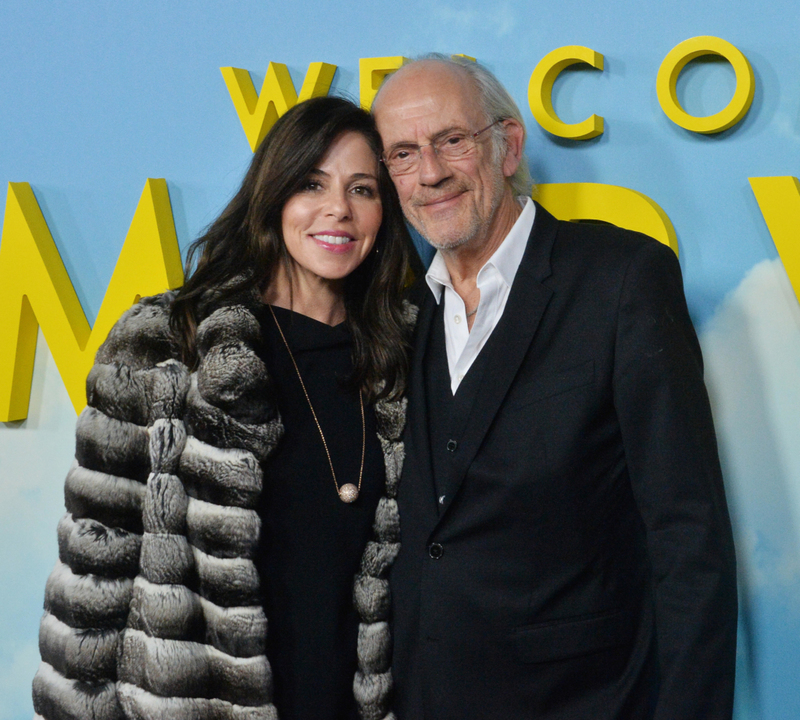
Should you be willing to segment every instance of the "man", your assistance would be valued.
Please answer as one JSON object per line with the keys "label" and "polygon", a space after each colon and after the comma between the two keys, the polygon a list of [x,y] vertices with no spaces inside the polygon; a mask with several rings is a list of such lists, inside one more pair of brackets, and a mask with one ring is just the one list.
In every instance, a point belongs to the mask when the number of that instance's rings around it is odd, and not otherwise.
{"label": "man", "polygon": [[731,717],[737,608],[734,551],[698,343],[687,312],[678,261],[670,249],[646,237],[610,226],[561,223],[525,196],[530,186],[523,160],[525,132],[518,109],[494,77],[474,63],[438,58],[409,63],[386,81],[373,107],[384,145],[383,159],[394,179],[408,221],[438,250],[425,279],[410,379],[405,468],[398,497],[403,545],[392,572],[396,708],[399,720],[668,718],[672,720]]}

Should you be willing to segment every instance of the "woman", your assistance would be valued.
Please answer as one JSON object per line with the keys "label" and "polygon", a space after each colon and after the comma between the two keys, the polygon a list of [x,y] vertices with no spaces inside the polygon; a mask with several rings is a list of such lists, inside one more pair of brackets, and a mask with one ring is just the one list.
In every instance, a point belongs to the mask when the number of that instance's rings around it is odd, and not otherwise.
{"label": "woman", "polygon": [[399,547],[399,520],[394,499],[402,461],[407,340],[411,318],[399,301],[407,265],[407,237],[391,182],[379,161],[380,140],[369,115],[344,99],[318,98],[298,105],[279,119],[255,155],[239,192],[189,254],[200,256],[196,269],[180,291],[142,300],[121,318],[100,350],[87,381],[88,407],[78,420],[76,459],[65,484],[67,513],[59,524],[59,562],[48,581],[39,640],[43,663],[34,681],[35,711],[43,718],[325,718],[386,717],[391,683],[387,571]]}

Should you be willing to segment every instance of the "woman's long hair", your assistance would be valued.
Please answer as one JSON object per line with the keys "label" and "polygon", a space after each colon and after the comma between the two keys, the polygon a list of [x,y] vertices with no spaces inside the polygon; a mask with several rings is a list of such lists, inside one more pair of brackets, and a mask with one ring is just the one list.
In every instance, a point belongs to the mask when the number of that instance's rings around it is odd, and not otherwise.
{"label": "woman's long hair", "polygon": [[[335,97],[319,97],[300,103],[279,118],[255,153],[239,191],[205,233],[190,246],[186,265],[188,279],[178,293],[171,311],[171,327],[181,345],[184,360],[191,368],[197,364],[196,329],[209,306],[249,291],[263,292],[274,278],[278,263],[283,263],[291,278],[291,261],[282,236],[282,211],[287,201],[298,191],[333,143],[344,132],[353,131],[362,134],[378,159],[382,146],[372,116],[346,99]],[[346,321],[354,339],[354,371],[351,384],[362,389],[369,400],[397,397],[404,389],[408,370],[408,329],[403,317],[401,300],[408,266],[410,243],[395,190],[384,164],[380,162],[378,182],[382,206],[382,223],[371,253],[344,281]],[[196,257],[198,265],[190,271]]]}

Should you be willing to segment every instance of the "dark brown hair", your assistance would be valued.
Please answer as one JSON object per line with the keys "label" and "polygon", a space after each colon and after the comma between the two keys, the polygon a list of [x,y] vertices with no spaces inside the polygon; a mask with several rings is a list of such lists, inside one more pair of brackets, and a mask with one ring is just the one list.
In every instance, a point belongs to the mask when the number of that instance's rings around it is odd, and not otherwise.
{"label": "dark brown hair", "polygon": [[[187,262],[187,281],[178,292],[172,309],[171,326],[180,342],[185,362],[192,367],[197,363],[195,332],[210,297],[214,304],[254,289],[260,294],[272,280],[279,262],[291,269],[282,234],[282,212],[287,200],[297,193],[335,140],[345,131],[360,132],[378,158],[382,147],[372,116],[346,99],[335,97],[319,97],[298,104],[279,118],[255,153],[239,191],[205,233],[190,246]],[[404,390],[408,369],[408,330],[403,318],[401,298],[408,270],[410,242],[394,186],[381,162],[378,182],[384,217],[373,249],[361,265],[344,280],[344,295],[347,323],[354,340],[354,363],[353,386],[362,388],[368,400],[399,395]],[[196,257],[196,269],[190,271]]]}

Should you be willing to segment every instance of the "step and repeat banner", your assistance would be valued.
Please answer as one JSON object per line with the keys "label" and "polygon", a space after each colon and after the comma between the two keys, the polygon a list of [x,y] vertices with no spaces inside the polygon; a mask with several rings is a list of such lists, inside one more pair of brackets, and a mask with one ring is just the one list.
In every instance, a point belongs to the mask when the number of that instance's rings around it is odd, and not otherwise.
{"label": "step and repeat banner", "polygon": [[522,0],[369,2],[142,2],[131,4],[38,2],[5,4],[0,10],[0,129],[0,216],[0,662],[0,720],[31,717],[30,682],[38,664],[37,634],[46,579],[57,557],[56,524],[63,511],[63,480],[72,460],[74,419],[85,404],[84,381],[95,352],[118,315],[139,297],[179,286],[183,279],[181,253],[223,207],[237,187],[253,151],[278,117],[301,99],[326,94],[346,95],[368,108],[382,79],[408,59],[430,51],[471,56],[494,71],[522,108],[528,129],[526,152],[537,185],[531,191],[551,212],[564,219],[611,222],[648,233],[672,247],[680,258],[689,307],[702,344],[738,552],[740,611],[736,717],[749,720],[800,717],[800,374],[800,99],[800,10],[795,2],[770,0],[756,8],[741,1],[700,3],[678,0],[661,7],[621,0],[594,5],[568,0],[551,5]]}

